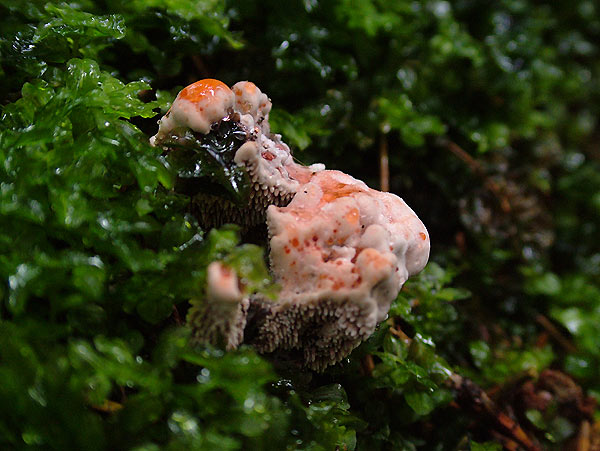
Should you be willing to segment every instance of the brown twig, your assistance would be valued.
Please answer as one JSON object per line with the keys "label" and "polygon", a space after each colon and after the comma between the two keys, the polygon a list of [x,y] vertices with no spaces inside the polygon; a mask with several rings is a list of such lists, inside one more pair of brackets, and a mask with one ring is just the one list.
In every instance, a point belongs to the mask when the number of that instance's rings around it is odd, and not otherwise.
{"label": "brown twig", "polygon": [[541,314],[535,316],[535,320],[539,325],[543,327],[546,332],[560,345],[567,351],[570,353],[575,353],[577,349],[559,330],[547,317]]}
{"label": "brown twig", "polygon": [[172,315],[175,322],[178,326],[182,326],[183,324],[183,322],[176,306],[174,304],[173,306],[173,311]]}
{"label": "brown twig", "polygon": [[380,184],[380,190],[384,192],[388,192],[390,188],[389,162],[387,136],[384,133],[381,136],[379,148]]}
{"label": "brown twig", "polygon": [[596,420],[592,426],[591,428],[590,441],[590,451],[599,451],[600,449],[600,420]]}
{"label": "brown twig", "polygon": [[363,358],[361,362],[363,371],[366,376],[371,376],[372,373],[375,367],[375,366],[372,355],[370,354],[366,354]]}
{"label": "brown twig", "polygon": [[457,144],[452,141],[445,139],[441,139],[439,142],[462,161],[475,173],[483,179],[485,187],[496,197],[503,212],[507,213],[511,211],[511,205],[507,197],[502,194],[500,186],[491,178],[487,176],[486,172],[483,166],[468,153]]}
{"label": "brown twig", "polygon": [[485,172],[482,165],[463,149],[452,141],[448,140],[444,140],[445,147],[449,150],[466,164],[468,165],[471,170],[481,176],[485,176]]}
{"label": "brown twig", "polygon": [[495,429],[501,434],[513,441],[518,443],[521,447],[528,451],[540,451],[540,449],[528,436],[518,423],[503,412],[499,410],[493,400],[478,386],[474,382],[455,373],[453,373],[448,380],[448,384],[456,393],[456,399],[458,404],[470,409],[481,419],[484,419],[495,425]]}
{"label": "brown twig", "polygon": [[[526,433],[516,421],[500,410],[494,401],[490,398],[486,392],[471,380],[453,372],[445,383],[456,393],[454,404],[458,407],[463,407],[468,409],[475,413],[478,421],[484,420],[494,425],[494,429],[491,432],[503,445],[507,450],[515,450],[521,448],[527,451],[541,451],[540,447],[532,441]],[[388,329],[390,333],[404,341],[408,345],[413,340],[408,336],[399,328],[393,326]]]}
{"label": "brown twig", "polygon": [[515,441],[496,431],[492,431],[492,435],[495,440],[502,445],[502,448],[507,451],[515,451],[519,450],[519,444]]}
{"label": "brown twig", "polygon": [[591,431],[590,422],[584,419],[581,423],[577,439],[576,450],[579,451],[590,451],[590,436]]}
{"label": "brown twig", "polygon": [[392,334],[404,341],[404,342],[409,343],[412,341],[411,338],[406,335],[401,329],[397,329],[391,326],[389,330],[391,334]]}
{"label": "brown twig", "polygon": [[91,405],[91,408],[97,411],[105,413],[112,414],[117,412],[123,408],[123,405],[114,401],[109,400],[105,400],[102,404],[98,405]]}

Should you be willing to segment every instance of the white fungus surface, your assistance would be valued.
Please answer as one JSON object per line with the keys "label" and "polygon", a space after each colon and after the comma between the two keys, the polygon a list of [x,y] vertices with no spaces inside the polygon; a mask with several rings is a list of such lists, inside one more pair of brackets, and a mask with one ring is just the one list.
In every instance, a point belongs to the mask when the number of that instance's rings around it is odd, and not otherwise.
{"label": "white fungus surface", "polygon": [[272,105],[268,97],[253,82],[241,81],[235,84],[231,89],[218,80],[207,79],[199,81],[181,90],[168,112],[159,121],[159,132],[149,140],[153,146],[160,146],[162,142],[173,134],[181,134],[188,130],[203,134],[209,133],[213,125],[225,119],[237,121],[246,132],[247,142],[238,149],[234,157],[234,162],[246,169],[253,183],[252,204],[256,207],[266,207],[273,204],[278,205],[287,204],[298,189],[299,185],[308,181],[313,173],[324,169],[324,165],[318,164],[308,167],[295,163],[290,150],[278,134],[271,134],[268,118]]}
{"label": "white fungus surface", "polygon": [[219,262],[211,262],[207,268],[207,277],[206,298],[199,301],[192,300],[192,306],[188,314],[188,321],[192,324],[201,326],[193,328],[192,334],[194,341],[222,345],[227,349],[235,349],[242,343],[249,302],[248,298],[244,298],[239,287],[239,282],[236,272],[231,268]]}
{"label": "white fungus surface", "polygon": [[[253,131],[254,127],[261,127],[262,124],[268,125],[268,115],[272,106],[271,102],[266,94],[262,93],[258,87],[254,83],[246,81],[240,81],[233,86],[232,90],[235,96],[235,104],[234,108],[236,112],[240,114],[240,122],[245,125],[249,131]],[[268,130],[263,130],[263,133],[268,133]]]}
{"label": "white fungus surface", "polygon": [[308,167],[295,163],[289,147],[281,140],[281,136],[270,132],[268,117],[271,107],[271,103],[266,95],[259,90],[253,83],[245,81],[236,83],[232,88],[235,95],[235,110],[240,116],[240,122],[246,130],[251,140],[245,143],[235,154],[234,161],[239,165],[245,167],[254,183],[260,191],[268,191],[271,195],[288,197],[296,192],[301,184],[307,182],[313,173],[324,169],[323,165],[319,164]]}
{"label": "white fungus surface", "polygon": [[323,171],[314,175],[308,183],[302,184],[290,204],[285,207],[270,206],[267,212],[267,221],[270,238],[271,270],[275,279],[282,287],[277,304],[265,307],[268,311],[255,344],[259,351],[272,352],[279,349],[302,352],[304,364],[315,370],[321,370],[341,360],[373,333],[378,323],[386,318],[390,305],[409,276],[421,270],[427,262],[430,246],[427,230],[412,210],[398,196],[370,189],[362,182],[338,171]]}
{"label": "white fungus surface", "polygon": [[153,147],[175,130],[185,128],[204,134],[209,132],[212,124],[217,122],[226,117],[233,109],[235,97],[232,91],[223,83],[217,80],[205,79],[192,84],[180,91],[168,112],[159,121],[159,129],[157,134],[149,140]]}
{"label": "white fungus surface", "polygon": [[239,288],[239,283],[237,275],[235,271],[219,262],[211,262],[207,268],[207,297],[211,302],[220,303],[238,303],[242,298],[242,294]]}
{"label": "white fungus surface", "polygon": [[368,313],[367,323],[374,325],[386,317],[390,305],[409,276],[421,270],[427,262],[430,246],[427,231],[413,211],[398,196],[369,189],[364,183],[338,171],[325,171],[315,174],[310,181],[301,187],[289,205],[285,207],[268,207],[267,222],[270,235],[271,267],[276,280],[282,285],[281,300],[287,303],[317,302],[325,298],[342,302],[350,301],[361,304]]}

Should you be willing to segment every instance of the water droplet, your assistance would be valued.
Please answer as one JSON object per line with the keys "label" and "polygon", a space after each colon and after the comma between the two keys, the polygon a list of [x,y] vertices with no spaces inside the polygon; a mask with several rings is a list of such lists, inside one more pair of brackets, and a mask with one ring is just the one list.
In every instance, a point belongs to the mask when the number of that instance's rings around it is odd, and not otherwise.
{"label": "water droplet", "polygon": [[255,403],[254,399],[250,398],[247,398],[244,402],[244,408],[248,410],[252,409],[254,407]]}

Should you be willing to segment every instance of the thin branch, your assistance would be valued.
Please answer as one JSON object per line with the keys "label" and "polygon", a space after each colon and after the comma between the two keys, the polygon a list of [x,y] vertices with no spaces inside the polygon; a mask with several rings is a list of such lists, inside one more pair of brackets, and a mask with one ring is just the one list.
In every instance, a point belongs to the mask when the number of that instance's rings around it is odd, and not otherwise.
{"label": "thin branch", "polygon": [[368,354],[363,357],[363,358],[361,362],[362,368],[363,370],[365,375],[370,377],[375,367],[375,366],[372,355]]}
{"label": "thin branch", "polygon": [[490,177],[488,177],[483,166],[468,153],[457,144],[448,139],[440,139],[438,142],[465,163],[471,170],[483,179],[484,185],[488,190],[492,192],[497,199],[501,208],[504,213],[509,213],[511,210],[511,205],[507,197],[502,194],[500,186]]}
{"label": "thin branch", "polygon": [[123,405],[119,403],[110,400],[106,400],[101,404],[95,405],[91,405],[90,407],[95,410],[101,412],[109,414],[112,414],[117,412],[123,408]]}
{"label": "thin branch", "polygon": [[590,444],[590,435],[591,430],[590,426],[590,422],[586,420],[582,421],[577,439],[576,450],[579,451],[589,451],[591,447]]}
{"label": "thin branch", "polygon": [[380,190],[384,192],[388,192],[390,188],[389,160],[388,153],[388,147],[387,138],[385,134],[381,134],[379,149],[380,183]]}
{"label": "thin branch", "polygon": [[456,373],[452,373],[448,381],[448,385],[456,392],[456,399],[459,404],[470,409],[480,418],[485,419],[491,423],[495,424],[496,429],[502,434],[519,443],[521,447],[528,451],[540,451],[540,449],[528,436],[518,423],[503,412],[499,410],[493,400],[489,397],[485,391],[468,378],[465,378]]}
{"label": "thin branch", "polygon": [[471,170],[481,176],[485,176],[485,172],[482,165],[463,149],[458,145],[452,141],[448,140],[441,141],[444,143],[446,148],[449,150],[466,164],[468,165]]}
{"label": "thin branch", "polygon": [[575,346],[571,343],[569,339],[564,336],[559,330],[548,318],[541,314],[535,316],[535,320],[539,325],[543,327],[546,332],[560,345],[567,351],[570,353],[575,353],[577,350]]}
{"label": "thin branch", "polygon": [[412,341],[411,338],[406,335],[401,329],[397,329],[391,326],[389,330],[392,335],[394,335],[399,338],[403,341],[409,343]]}
{"label": "thin branch", "polygon": [[[492,432],[504,437],[504,442],[506,449],[514,449],[515,442],[527,451],[541,451],[538,445],[533,442],[519,424],[505,413],[500,410],[496,404],[485,391],[471,380],[453,372],[446,381],[447,386],[456,392],[455,400],[458,404],[470,410],[477,415],[478,419],[481,418],[494,425],[495,431]],[[388,331],[408,344],[412,341],[400,328],[394,327],[390,327]]]}

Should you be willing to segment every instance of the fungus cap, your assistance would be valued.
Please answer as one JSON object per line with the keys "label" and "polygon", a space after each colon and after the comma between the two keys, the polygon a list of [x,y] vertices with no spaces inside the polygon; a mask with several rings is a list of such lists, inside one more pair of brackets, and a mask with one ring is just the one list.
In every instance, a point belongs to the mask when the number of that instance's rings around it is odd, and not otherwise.
{"label": "fungus cap", "polygon": [[339,361],[373,332],[378,322],[384,320],[394,299],[409,276],[422,269],[429,255],[429,238],[425,227],[412,210],[398,196],[370,189],[364,183],[338,171],[322,171],[314,175],[308,183],[304,184],[287,207],[270,206],[266,213],[269,230],[271,269],[275,279],[282,287],[277,304],[271,306],[258,339],[258,348],[266,353],[275,349],[304,350],[305,365],[320,370]]}
{"label": "fungus cap", "polygon": [[206,135],[210,130],[212,125],[227,116],[233,108],[235,96],[229,87],[220,81],[213,79],[204,79],[191,84],[180,91],[169,110],[159,122],[159,131],[150,141],[152,145],[156,145],[174,130],[180,128],[187,128]]}
{"label": "fungus cap", "polygon": [[[248,81],[241,81],[232,86],[232,90],[235,96],[235,111],[239,113],[241,117],[241,121],[246,124],[249,129],[259,126],[268,124],[268,116],[272,106],[271,102],[266,94],[262,93],[260,89],[253,83]],[[262,132],[269,133],[268,129]]]}
{"label": "fungus cap", "polygon": [[[266,215],[270,235],[271,259],[272,270],[277,281],[282,284],[282,296],[301,302],[305,293],[320,289],[330,297],[339,292],[379,306],[378,321],[384,317],[391,302],[407,278],[424,267],[429,255],[429,237],[426,229],[413,211],[397,196],[368,188],[364,183],[338,171],[322,171],[314,175],[310,182],[303,185],[289,205],[285,207],[270,206]],[[389,294],[392,298],[372,299],[371,294],[374,287],[388,281],[392,290]]]}

